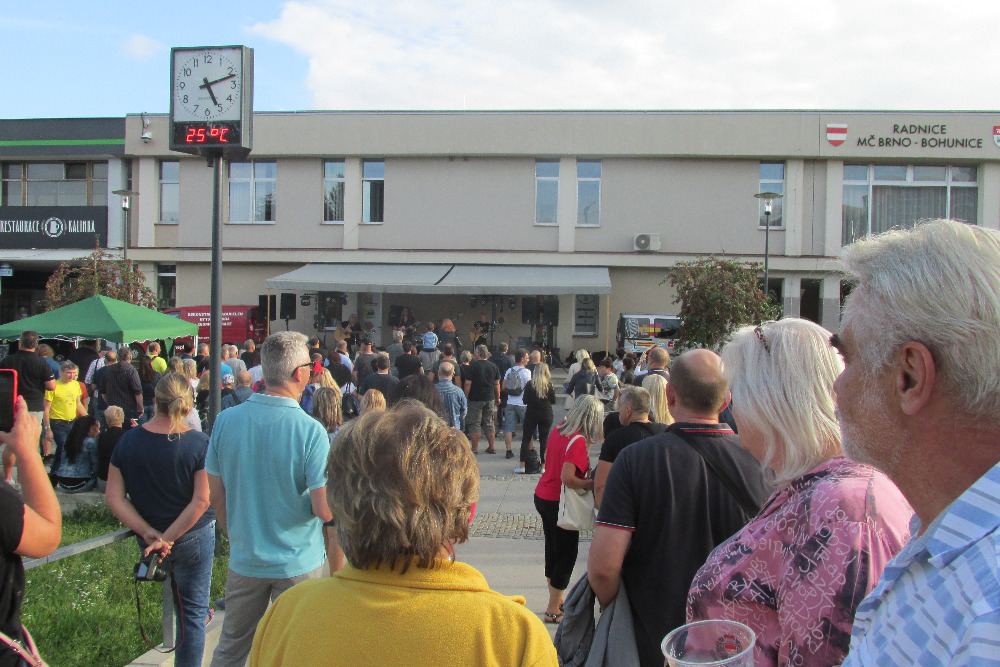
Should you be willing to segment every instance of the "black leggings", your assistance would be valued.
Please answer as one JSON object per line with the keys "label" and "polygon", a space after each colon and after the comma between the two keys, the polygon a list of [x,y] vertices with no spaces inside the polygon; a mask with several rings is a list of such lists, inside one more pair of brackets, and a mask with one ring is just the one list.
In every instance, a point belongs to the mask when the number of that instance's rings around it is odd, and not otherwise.
{"label": "black leggings", "polygon": [[568,587],[577,558],[579,542],[579,532],[566,530],[557,526],[559,506],[559,501],[551,501],[542,499],[535,494],[534,499],[535,506],[542,519],[545,545],[545,575],[550,581],[550,585],[557,590],[564,590]]}
{"label": "black leggings", "polygon": [[548,437],[552,426],[553,419],[553,415],[551,411],[546,414],[539,415],[530,411],[526,412],[522,427],[523,429],[522,440],[520,452],[520,460],[523,464],[525,460],[525,455],[537,426],[539,440],[539,458],[544,465]]}

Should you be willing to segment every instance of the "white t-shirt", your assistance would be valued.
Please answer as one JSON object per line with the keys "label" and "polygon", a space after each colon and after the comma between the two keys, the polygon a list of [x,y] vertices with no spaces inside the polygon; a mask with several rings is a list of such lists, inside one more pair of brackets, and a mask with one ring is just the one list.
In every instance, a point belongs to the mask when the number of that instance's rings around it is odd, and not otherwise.
{"label": "white t-shirt", "polygon": [[507,377],[512,373],[517,372],[520,374],[522,383],[522,393],[516,396],[508,395],[507,405],[524,406],[523,397],[523,389],[531,379],[531,372],[527,368],[515,365],[508,370],[504,377],[504,379],[501,383],[501,389],[504,389]]}

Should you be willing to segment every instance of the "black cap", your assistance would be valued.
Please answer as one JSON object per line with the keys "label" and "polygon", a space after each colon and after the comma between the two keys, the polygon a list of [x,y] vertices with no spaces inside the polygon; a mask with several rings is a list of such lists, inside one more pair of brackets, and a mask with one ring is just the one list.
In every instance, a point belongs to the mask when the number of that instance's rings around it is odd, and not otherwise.
{"label": "black cap", "polygon": [[373,344],[372,338],[368,336],[364,336],[360,339],[360,343],[363,345],[369,345]]}

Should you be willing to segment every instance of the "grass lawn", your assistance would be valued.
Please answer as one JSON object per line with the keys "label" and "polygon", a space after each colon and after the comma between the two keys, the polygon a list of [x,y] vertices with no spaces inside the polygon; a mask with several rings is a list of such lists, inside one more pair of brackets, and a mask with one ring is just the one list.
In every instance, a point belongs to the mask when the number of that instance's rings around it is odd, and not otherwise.
{"label": "grass lawn", "polygon": [[[133,569],[140,556],[135,537],[27,571],[22,620],[33,636],[44,659],[54,667],[95,666],[116,667],[126,665],[148,650],[141,637],[137,625]],[[80,509],[63,517],[62,546],[109,533],[124,527],[104,504]],[[143,626],[154,645],[161,640],[161,583],[139,583],[143,612]],[[223,597],[225,579],[228,569],[228,543],[224,541],[222,552],[214,561],[211,600]]]}

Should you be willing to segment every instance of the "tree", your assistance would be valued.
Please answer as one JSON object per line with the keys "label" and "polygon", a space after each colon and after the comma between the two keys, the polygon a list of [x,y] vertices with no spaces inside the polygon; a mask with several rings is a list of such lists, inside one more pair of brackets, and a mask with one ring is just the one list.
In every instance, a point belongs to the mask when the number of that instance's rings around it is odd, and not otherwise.
{"label": "tree", "polygon": [[737,327],[779,317],[782,307],[773,303],[761,290],[758,280],[759,262],[742,262],[713,256],[679,263],[669,269],[661,285],[668,283],[676,289],[676,302],[681,304],[679,315],[682,321],[677,344],[679,348],[702,347],[714,348],[722,344]]}
{"label": "tree", "polygon": [[123,260],[98,247],[93,253],[82,259],[71,262],[62,262],[47,282],[43,307],[47,311],[71,304],[96,295],[101,295],[149,308],[156,308],[157,303],[155,294],[146,284],[145,275],[129,260]]}

